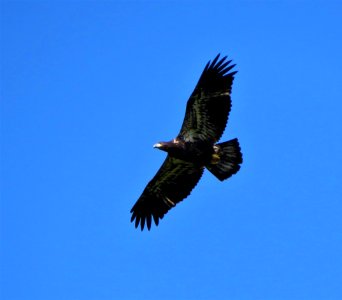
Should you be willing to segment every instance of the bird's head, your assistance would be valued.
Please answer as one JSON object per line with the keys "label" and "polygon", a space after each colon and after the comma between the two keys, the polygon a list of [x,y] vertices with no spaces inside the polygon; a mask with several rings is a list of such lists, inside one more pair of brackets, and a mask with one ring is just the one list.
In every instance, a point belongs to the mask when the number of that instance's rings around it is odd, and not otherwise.
{"label": "bird's head", "polygon": [[182,146],[177,139],[174,139],[168,142],[159,142],[153,145],[153,147],[161,150],[166,152],[170,152],[173,153],[174,151],[178,151],[181,147]]}
{"label": "bird's head", "polygon": [[170,147],[169,142],[159,142],[155,144],[154,143],[153,148],[156,148],[160,150],[167,151],[167,149],[171,148]]}

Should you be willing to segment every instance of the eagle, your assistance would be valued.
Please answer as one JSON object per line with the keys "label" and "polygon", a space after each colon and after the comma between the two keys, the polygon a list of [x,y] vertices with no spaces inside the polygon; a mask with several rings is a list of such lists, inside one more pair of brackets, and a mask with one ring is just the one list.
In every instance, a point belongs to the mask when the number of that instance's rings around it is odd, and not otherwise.
{"label": "eagle", "polygon": [[184,120],[179,133],[177,137],[167,142],[158,142],[153,147],[167,152],[167,157],[153,179],[149,182],[141,195],[131,210],[131,222],[134,222],[136,228],[140,225],[142,231],[146,225],[149,231],[153,220],[157,227],[159,222],[170,209],[190,195],[191,192],[201,178],[205,168],[221,181],[225,180],[238,172],[242,163],[242,155],[239,143],[237,138],[222,143],[218,143],[225,129],[231,108],[231,93],[232,85],[236,71],[229,72],[237,65],[231,64],[232,60],[227,60],[227,56],[221,58],[219,53],[213,60],[207,63],[194,90],[187,102]]}

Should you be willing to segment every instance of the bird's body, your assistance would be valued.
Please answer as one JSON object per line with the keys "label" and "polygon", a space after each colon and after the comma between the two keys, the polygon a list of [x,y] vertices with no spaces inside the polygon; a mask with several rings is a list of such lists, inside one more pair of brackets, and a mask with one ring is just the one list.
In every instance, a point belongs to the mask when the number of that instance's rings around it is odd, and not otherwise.
{"label": "bird's body", "polygon": [[131,210],[132,216],[130,221],[135,221],[136,228],[140,224],[142,231],[146,223],[148,230],[151,226],[152,217],[156,225],[171,208],[188,196],[201,177],[205,168],[222,181],[230,177],[238,171],[242,162],[242,156],[237,138],[221,143],[217,143],[225,129],[231,107],[231,101],[230,97],[231,87],[236,71],[228,73],[235,65],[229,65],[231,61],[226,62],[224,57],[218,62],[219,54],[212,62],[207,64],[194,91],[187,102],[186,113],[180,132],[177,137],[168,142],[158,142],[154,147],[167,152],[168,156],[155,176],[148,184],[140,197]]}
{"label": "bird's body", "polygon": [[186,161],[191,162],[199,166],[204,166],[211,161],[212,156],[214,153],[214,148],[212,144],[200,140],[195,142],[188,142],[178,138],[176,138],[169,142],[162,142],[153,146],[167,152],[170,156]]}

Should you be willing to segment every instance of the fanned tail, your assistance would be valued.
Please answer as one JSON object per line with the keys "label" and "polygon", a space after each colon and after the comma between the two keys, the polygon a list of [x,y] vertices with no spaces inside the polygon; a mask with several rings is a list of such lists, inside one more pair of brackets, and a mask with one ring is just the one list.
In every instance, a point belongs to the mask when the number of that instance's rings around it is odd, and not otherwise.
{"label": "fanned tail", "polygon": [[234,174],[238,172],[240,168],[240,164],[242,163],[242,155],[238,140],[237,138],[236,138],[229,141],[217,144],[214,147],[215,152],[213,155],[211,163],[206,166],[209,171],[221,181],[222,181],[230,177]]}

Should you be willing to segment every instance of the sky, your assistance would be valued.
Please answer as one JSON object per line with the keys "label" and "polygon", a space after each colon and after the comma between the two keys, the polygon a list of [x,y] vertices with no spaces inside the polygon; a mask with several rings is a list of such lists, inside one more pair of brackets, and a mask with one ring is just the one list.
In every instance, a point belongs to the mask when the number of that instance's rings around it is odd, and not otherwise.
{"label": "sky", "polygon": [[[342,299],[342,194],[341,190],[342,144],[342,89],[341,85],[342,1],[33,1],[1,1],[1,53],[1,135],[0,298],[4,300],[21,299],[25,300],[190,299]],[[220,53],[234,60],[238,71],[233,85],[231,118],[221,141],[239,138],[244,158],[241,170],[226,182],[220,182],[207,171],[189,197],[169,212],[158,226],[141,232],[130,221],[130,209],[165,159],[166,153],[151,148],[155,142],[173,139],[178,133],[184,116],[186,103],[206,63]]]}

